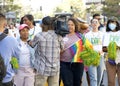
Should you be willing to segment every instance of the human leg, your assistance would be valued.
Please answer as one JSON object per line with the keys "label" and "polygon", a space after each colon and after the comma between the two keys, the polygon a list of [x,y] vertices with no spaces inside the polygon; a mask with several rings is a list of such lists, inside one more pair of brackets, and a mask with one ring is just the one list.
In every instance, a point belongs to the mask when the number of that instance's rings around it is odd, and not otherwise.
{"label": "human leg", "polygon": [[86,75],[88,86],[90,86],[90,80],[89,76],[88,71],[86,71]]}
{"label": "human leg", "polygon": [[105,69],[105,66],[104,57],[101,56],[100,63],[98,67],[97,68],[97,80],[98,86],[100,86],[101,83],[103,78],[103,74]]}
{"label": "human leg", "polygon": [[18,75],[14,77],[14,84],[17,86],[24,86],[24,77],[22,76],[18,76]]}
{"label": "human leg", "polygon": [[35,86],[45,86],[45,84],[47,80],[48,77],[46,76],[40,75],[42,74],[37,74],[35,77]]}
{"label": "human leg", "polygon": [[83,73],[84,71],[84,67],[83,63],[72,63],[71,66],[73,74],[73,86],[81,86]]}
{"label": "human leg", "polygon": [[120,63],[118,63],[117,68],[117,73],[118,81],[118,85],[120,86]]}
{"label": "human leg", "polygon": [[73,76],[71,68],[71,63],[61,62],[60,65],[60,69],[61,77],[63,81],[64,86],[73,86]]}
{"label": "human leg", "polygon": [[116,72],[116,65],[114,65],[110,64],[107,60],[106,63],[106,68],[108,79],[108,86],[115,86],[115,82]]}
{"label": "human leg", "polygon": [[27,76],[26,78],[25,76],[25,81],[24,86],[34,86],[34,80],[35,82],[34,77],[35,76]]}
{"label": "human leg", "polygon": [[47,82],[48,80],[48,86],[59,86],[59,72],[57,75],[53,76],[49,76]]}
{"label": "human leg", "polygon": [[24,86],[24,76],[25,78],[24,73],[24,69],[19,69],[17,73],[14,78],[14,82],[15,86]]}
{"label": "human leg", "polygon": [[91,66],[88,68],[88,72],[90,79],[90,86],[97,86],[97,67],[95,66]]}

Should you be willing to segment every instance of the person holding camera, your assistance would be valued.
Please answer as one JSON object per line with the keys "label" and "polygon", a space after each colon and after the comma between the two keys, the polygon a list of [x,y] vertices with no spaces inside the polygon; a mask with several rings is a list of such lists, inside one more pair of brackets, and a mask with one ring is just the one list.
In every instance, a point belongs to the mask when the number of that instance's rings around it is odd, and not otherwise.
{"label": "person holding camera", "polygon": [[32,47],[35,47],[36,45],[35,54],[35,62],[34,67],[36,70],[36,71],[38,74],[36,78],[37,78],[35,85],[36,86],[45,86],[46,80],[48,84],[48,86],[59,86],[59,80],[60,64],[60,50],[63,50],[64,46],[63,45],[62,37],[56,34],[54,30],[53,21],[51,17],[49,16],[42,18],[42,26],[43,32],[38,33],[34,38],[34,39],[28,42]]}

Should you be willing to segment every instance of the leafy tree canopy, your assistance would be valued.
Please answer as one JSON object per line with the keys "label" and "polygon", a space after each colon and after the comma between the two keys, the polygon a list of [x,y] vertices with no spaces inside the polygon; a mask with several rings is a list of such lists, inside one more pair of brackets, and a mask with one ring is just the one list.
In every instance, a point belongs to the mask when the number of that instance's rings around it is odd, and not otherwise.
{"label": "leafy tree canopy", "polygon": [[108,17],[115,16],[120,19],[119,14],[120,16],[120,8],[119,10],[120,6],[120,0],[105,0],[104,4],[103,2],[104,5],[103,10],[103,14],[107,16]]}

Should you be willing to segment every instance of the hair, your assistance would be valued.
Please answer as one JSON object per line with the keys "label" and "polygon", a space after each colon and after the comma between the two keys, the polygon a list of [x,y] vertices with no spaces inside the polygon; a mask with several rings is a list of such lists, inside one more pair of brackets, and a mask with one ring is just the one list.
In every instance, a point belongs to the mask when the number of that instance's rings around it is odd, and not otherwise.
{"label": "hair", "polygon": [[9,34],[9,32],[8,28],[4,28],[6,29],[3,31],[3,33],[8,34]]}
{"label": "hair", "polygon": [[25,17],[21,17],[20,21],[20,25],[23,24],[23,18]]}
{"label": "hair", "polygon": [[87,23],[79,23],[80,27],[79,25],[80,29],[85,30],[89,28],[87,27],[89,27]]}
{"label": "hair", "polygon": [[31,21],[35,27],[35,24],[36,26],[33,15],[29,14],[28,14],[23,17],[27,17],[29,21]]}
{"label": "hair", "polygon": [[93,15],[93,18],[97,17],[95,16],[99,16],[101,15],[97,13]]}
{"label": "hair", "polygon": [[0,15],[0,24],[2,24],[6,19],[5,14],[4,16],[1,12]]}
{"label": "hair", "polygon": [[113,31],[109,28],[108,24],[109,26],[109,23],[114,22],[116,22],[116,30],[115,28],[116,31],[120,30],[119,22],[118,21],[116,17],[112,18],[114,17],[110,18],[107,22],[106,28],[106,32]]}
{"label": "hair", "polygon": [[42,21],[42,27],[43,31],[54,30],[54,22],[53,24],[54,21],[52,17],[48,16],[47,16],[43,18]]}
{"label": "hair", "polygon": [[75,32],[79,32],[79,26],[78,22],[76,18],[71,17],[71,18],[68,19],[68,21],[72,21],[75,25]]}

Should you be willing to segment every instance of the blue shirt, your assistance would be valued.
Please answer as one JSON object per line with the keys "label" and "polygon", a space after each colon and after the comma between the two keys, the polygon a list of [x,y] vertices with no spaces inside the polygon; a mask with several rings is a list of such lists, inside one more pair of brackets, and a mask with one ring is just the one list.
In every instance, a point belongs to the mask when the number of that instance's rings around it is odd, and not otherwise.
{"label": "blue shirt", "polygon": [[19,55],[19,51],[20,51],[17,40],[14,38],[10,36],[5,37],[1,42],[0,40],[0,53],[4,60],[5,65],[7,69],[7,71],[5,72],[7,72],[5,77],[4,78],[2,82],[5,83],[11,81],[14,75],[14,72],[10,63],[12,57],[18,57]]}

